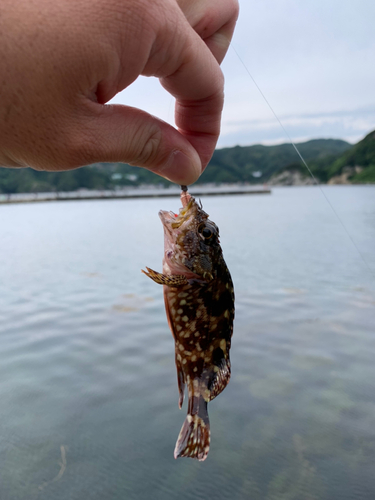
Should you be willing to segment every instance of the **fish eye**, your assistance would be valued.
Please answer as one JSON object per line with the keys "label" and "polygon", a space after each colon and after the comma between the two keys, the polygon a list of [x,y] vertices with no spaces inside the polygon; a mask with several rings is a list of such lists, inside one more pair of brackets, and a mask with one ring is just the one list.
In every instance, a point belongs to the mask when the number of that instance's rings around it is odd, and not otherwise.
{"label": "fish eye", "polygon": [[202,231],[202,235],[203,235],[205,239],[209,239],[213,236],[213,232],[209,228],[205,227]]}
{"label": "fish eye", "polygon": [[216,232],[214,228],[207,224],[202,224],[198,229],[199,233],[207,240],[211,238]]}

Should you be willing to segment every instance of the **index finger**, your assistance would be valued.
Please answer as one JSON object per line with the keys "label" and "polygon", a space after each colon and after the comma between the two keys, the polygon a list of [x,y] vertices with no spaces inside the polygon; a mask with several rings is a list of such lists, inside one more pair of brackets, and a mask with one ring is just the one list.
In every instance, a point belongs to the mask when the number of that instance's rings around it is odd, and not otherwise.
{"label": "index finger", "polygon": [[239,12],[239,7],[238,0],[177,0],[180,7],[189,23],[192,27],[204,41],[216,59],[220,64],[224,58],[231,41]]}
{"label": "index finger", "polygon": [[202,164],[202,172],[208,163],[214,151],[219,136],[221,117],[224,99],[224,78],[219,65],[215,58],[204,42],[185,20],[184,30],[176,30],[174,44],[169,44],[169,50],[173,51],[172,58],[176,61],[170,72],[159,80],[164,88],[176,98],[175,113],[175,121],[179,131],[193,146],[199,154]]}

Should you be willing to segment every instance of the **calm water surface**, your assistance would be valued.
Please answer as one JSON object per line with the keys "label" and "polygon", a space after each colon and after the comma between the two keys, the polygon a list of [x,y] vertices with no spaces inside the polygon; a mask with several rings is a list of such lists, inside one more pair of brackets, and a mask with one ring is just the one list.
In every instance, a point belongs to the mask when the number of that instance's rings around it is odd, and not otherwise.
{"label": "calm water surface", "polygon": [[179,411],[173,340],[166,324],[161,288],[139,272],[146,265],[161,271],[163,240],[162,227],[157,214],[160,208],[178,211],[179,199],[167,199],[67,202],[0,206],[0,500],[204,499],[265,500],[373,500],[375,496],[375,187],[325,187],[324,189],[355,243],[357,250],[317,188],[274,188],[272,195],[205,198],[203,206],[220,228],[225,257],[233,277],[237,297],[235,330],[231,354],[233,373],[229,387],[209,405],[213,445],[205,463],[185,459],[173,460],[173,449],[187,410]]}

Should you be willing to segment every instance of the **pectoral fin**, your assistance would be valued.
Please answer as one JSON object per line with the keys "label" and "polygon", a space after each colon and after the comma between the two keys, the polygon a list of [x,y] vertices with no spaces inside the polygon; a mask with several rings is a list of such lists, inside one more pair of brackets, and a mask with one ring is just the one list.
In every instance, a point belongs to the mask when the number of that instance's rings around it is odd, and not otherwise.
{"label": "pectoral fin", "polygon": [[147,267],[146,266],[147,271],[141,270],[145,275],[152,279],[156,283],[168,286],[176,287],[188,284],[188,281],[184,275],[166,275],[155,271]]}

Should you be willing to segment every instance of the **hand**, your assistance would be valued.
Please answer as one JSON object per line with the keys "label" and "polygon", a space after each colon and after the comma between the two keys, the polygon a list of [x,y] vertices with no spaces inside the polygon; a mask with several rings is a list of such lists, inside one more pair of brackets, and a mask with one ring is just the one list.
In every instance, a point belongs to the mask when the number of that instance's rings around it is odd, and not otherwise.
{"label": "hand", "polygon": [[[48,0],[2,0],[0,7],[0,166],[30,167],[40,170],[66,170],[96,162],[124,162],[148,169],[178,184],[190,184],[197,179],[211,158],[218,138],[223,100],[223,77],[219,66],[227,51],[233,32],[238,12],[237,0],[63,0],[54,3]],[[157,76],[166,90],[176,98],[175,119],[178,130],[159,119],[133,107],[106,104],[110,99],[137,79],[138,75]]]}

